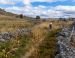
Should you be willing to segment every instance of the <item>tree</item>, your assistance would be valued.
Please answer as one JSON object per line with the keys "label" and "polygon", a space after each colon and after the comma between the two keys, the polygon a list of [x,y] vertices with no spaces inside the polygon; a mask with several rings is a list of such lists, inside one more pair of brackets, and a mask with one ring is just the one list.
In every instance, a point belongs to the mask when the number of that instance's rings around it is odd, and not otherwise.
{"label": "tree", "polygon": [[40,16],[36,16],[36,19],[40,19]]}
{"label": "tree", "polygon": [[23,18],[23,14],[20,14],[20,18]]}

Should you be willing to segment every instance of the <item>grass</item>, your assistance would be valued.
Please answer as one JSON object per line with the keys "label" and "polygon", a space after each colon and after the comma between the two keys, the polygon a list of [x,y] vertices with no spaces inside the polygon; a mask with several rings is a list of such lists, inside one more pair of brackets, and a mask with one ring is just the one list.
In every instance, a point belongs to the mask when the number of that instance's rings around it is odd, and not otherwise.
{"label": "grass", "polygon": [[[66,25],[66,26],[72,23],[73,22],[68,22],[68,23],[60,21],[61,22],[55,21],[45,21],[38,24],[34,24],[37,23],[36,21],[34,22],[30,20],[20,19],[16,18],[12,17],[14,18],[7,16],[3,16],[1,17],[0,15],[0,31],[1,33],[10,31],[11,32],[16,32],[17,29],[28,28],[32,28],[31,33],[32,34],[29,33],[28,35],[18,36],[18,38],[16,34],[16,37],[10,40],[4,42],[0,42],[0,58],[21,58],[21,56],[23,56],[26,52],[27,51],[29,50],[27,48],[28,44],[30,49],[31,45],[34,46],[32,45],[37,43],[37,42],[45,37],[45,38],[38,48],[36,50],[32,55],[31,58],[53,58],[55,53],[55,51],[56,47],[55,49],[56,43],[56,36],[55,36],[58,31],[61,31],[59,29],[62,24]],[[50,31],[49,32],[49,27],[48,29],[50,22],[51,22],[54,24],[52,25],[54,30]]]}
{"label": "grass", "polygon": [[15,18],[9,17],[8,16],[6,17],[2,16],[4,17],[0,17],[0,32],[2,32],[13,31],[11,32],[15,31],[16,29],[23,28],[31,28],[32,27],[34,23],[32,21],[28,20]]}
{"label": "grass", "polygon": [[5,42],[0,42],[0,58],[19,58],[25,53],[26,49],[25,48],[26,46],[29,42],[31,37],[25,35],[21,37],[20,37],[10,40],[9,40]]}
{"label": "grass", "polygon": [[[12,40],[8,40],[4,42],[0,42],[0,58],[19,58],[24,54],[26,50],[26,46],[29,42],[30,40],[31,42],[30,38],[32,38],[31,34],[27,34],[29,35],[18,36],[18,38],[16,34],[16,37],[11,39]],[[6,16],[2,16],[2,18],[0,15],[0,31],[1,33],[6,32],[10,32],[8,31],[12,32],[16,32],[17,29],[27,28],[31,28],[32,27],[34,23],[32,21],[23,19],[19,19]]]}
{"label": "grass", "polygon": [[47,35],[42,43],[41,45],[40,43],[40,45],[36,51],[34,52],[36,53],[31,54],[33,55],[29,57],[32,58],[54,58],[55,57],[56,47],[56,41],[57,43],[56,37],[56,33],[60,31],[60,29],[56,29],[58,30],[49,31]]}

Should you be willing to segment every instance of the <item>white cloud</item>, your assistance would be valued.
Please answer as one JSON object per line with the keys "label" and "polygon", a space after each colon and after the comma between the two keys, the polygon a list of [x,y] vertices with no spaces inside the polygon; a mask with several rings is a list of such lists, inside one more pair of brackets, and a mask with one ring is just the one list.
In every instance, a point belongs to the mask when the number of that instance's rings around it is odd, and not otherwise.
{"label": "white cloud", "polygon": [[7,7],[6,10],[7,11],[19,14],[21,14],[21,13],[27,16],[29,16],[36,17],[34,16],[38,15],[42,17],[53,17],[51,18],[58,17],[70,17],[68,16],[74,17],[75,15],[75,6],[66,6],[60,5],[53,7],[49,7],[40,5],[35,7],[34,8],[31,4],[31,2],[50,2],[63,1],[67,1],[65,0],[0,0],[0,4],[15,4],[20,1],[24,3],[26,5],[23,7],[14,6],[12,7]]}
{"label": "white cloud", "polygon": [[30,0],[23,0],[23,3],[26,5],[30,5],[31,1],[30,3]]}
{"label": "white cloud", "polygon": [[27,6],[23,7],[14,7],[16,6],[12,7],[6,8],[6,10],[11,12],[21,14],[21,13],[27,16],[29,16],[36,17],[34,16],[38,15],[42,17],[50,17],[54,18],[63,17],[74,17],[75,15],[75,6],[64,6],[60,5],[55,7],[49,7],[38,5],[40,6],[34,7],[30,6],[32,7]]}
{"label": "white cloud", "polygon": [[0,4],[14,4],[14,2],[9,0],[0,0]]}
{"label": "white cloud", "polygon": [[[0,4],[13,4],[13,3],[17,3],[19,1],[23,2],[25,5],[30,5],[31,4],[31,2],[57,2],[57,1],[68,1],[68,0],[0,0]],[[75,1],[75,0],[72,0],[72,1]],[[70,0],[69,0],[70,1]]]}
{"label": "white cloud", "polygon": [[28,3],[29,2],[51,2],[62,1],[67,1],[65,0],[25,0],[23,1]]}
{"label": "white cloud", "polygon": [[23,1],[21,0],[0,0],[0,4],[15,4],[20,1]]}
{"label": "white cloud", "polygon": [[33,2],[52,2],[63,1],[67,1],[65,0],[23,0],[23,3],[26,5],[30,5],[32,1]]}
{"label": "white cloud", "polygon": [[58,10],[69,11],[75,11],[75,6],[66,6],[58,5],[60,6],[56,6],[55,9]]}

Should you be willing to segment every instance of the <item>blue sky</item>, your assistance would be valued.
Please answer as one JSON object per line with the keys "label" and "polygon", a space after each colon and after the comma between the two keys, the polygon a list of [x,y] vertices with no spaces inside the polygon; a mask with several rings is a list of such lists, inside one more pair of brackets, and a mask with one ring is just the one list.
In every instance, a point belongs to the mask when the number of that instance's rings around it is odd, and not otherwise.
{"label": "blue sky", "polygon": [[6,11],[18,14],[22,14],[26,16],[36,17],[38,15],[42,17],[43,18],[53,18],[66,17],[75,17],[75,0],[0,0],[0,8],[7,10]]}

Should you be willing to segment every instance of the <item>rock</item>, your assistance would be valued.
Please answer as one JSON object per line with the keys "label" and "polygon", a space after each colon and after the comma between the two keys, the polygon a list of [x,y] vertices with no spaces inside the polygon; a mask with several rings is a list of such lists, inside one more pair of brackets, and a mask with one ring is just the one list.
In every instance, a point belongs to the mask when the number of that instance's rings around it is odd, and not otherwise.
{"label": "rock", "polygon": [[4,42],[6,40],[4,39],[0,39],[0,41]]}
{"label": "rock", "polygon": [[14,32],[6,32],[0,33],[0,41],[11,40],[9,39],[16,38],[16,36],[23,36],[29,34],[29,33],[31,30],[24,28],[22,29],[18,29]]}
{"label": "rock", "polygon": [[[58,55],[55,56],[55,58],[75,58],[75,47],[71,46],[70,41],[72,39],[73,39],[72,42],[74,40],[75,36],[74,37],[75,33],[75,29],[73,33],[73,34],[70,33],[72,33],[72,29],[74,28],[63,28],[65,29],[61,29],[63,30],[56,35],[58,35],[57,38],[58,42],[56,43],[58,44],[57,47],[58,48],[57,51],[58,52],[61,52],[56,54]],[[69,37],[72,35],[72,37],[72,38]],[[75,28],[75,26],[73,27]],[[58,50],[59,48],[59,51]]]}

